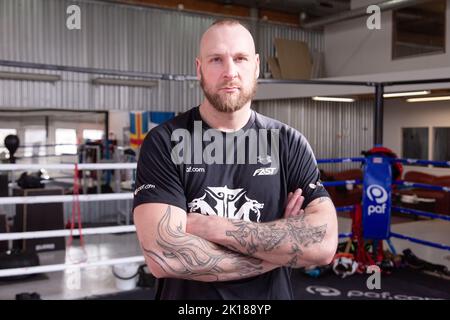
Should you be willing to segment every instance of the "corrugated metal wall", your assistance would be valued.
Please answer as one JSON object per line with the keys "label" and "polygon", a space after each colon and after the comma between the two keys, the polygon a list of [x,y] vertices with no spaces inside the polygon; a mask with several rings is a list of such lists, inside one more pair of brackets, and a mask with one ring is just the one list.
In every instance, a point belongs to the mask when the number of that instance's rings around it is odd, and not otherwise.
{"label": "corrugated metal wall", "polygon": [[[201,34],[217,17],[149,8],[115,5],[96,1],[36,0],[0,0],[0,59],[74,66],[147,72],[152,73],[195,74],[195,58]],[[0,80],[0,108],[48,108],[90,110],[125,110],[184,111],[199,103],[202,95],[197,82],[178,82],[160,81],[157,87],[150,89],[109,86],[93,86],[90,81],[95,75],[67,72],[42,71],[0,67],[1,71],[13,71],[61,74],[64,80],[53,84],[37,82]],[[361,102],[349,105],[341,105],[313,102],[308,99],[262,101],[257,103],[256,108],[260,112],[281,120],[300,130],[309,140],[319,158],[327,157],[358,156],[361,150],[371,147],[373,130],[372,106],[371,102]],[[266,57],[275,55],[273,41],[275,37],[304,41],[308,43],[312,51],[323,51],[322,34],[274,24],[260,23],[255,38],[261,58],[261,74],[268,71]],[[115,220],[117,208],[115,203],[98,203],[83,204],[82,208],[89,222]],[[74,3],[81,7],[82,29],[70,31],[66,27],[66,8]],[[65,205],[66,216],[70,214],[70,205]],[[130,202],[123,202],[125,206],[130,206]]]}
{"label": "corrugated metal wall", "polygon": [[[194,74],[194,59],[201,33],[214,19],[204,16],[195,16],[169,11],[110,4],[90,1],[36,0],[0,0],[0,59],[85,67],[156,73],[169,73]],[[161,81],[157,87],[150,89],[113,86],[93,86],[89,81],[97,75],[64,72],[56,72],[63,75],[63,81],[53,84],[30,82],[0,81],[0,106],[5,107],[114,110],[170,110],[181,111],[201,101],[201,94],[197,83]],[[73,3],[80,6],[82,19],[81,30],[67,30],[66,25],[66,8]],[[41,71],[20,69],[25,72],[43,72]],[[0,68],[7,71],[16,71],[12,68]]]}
{"label": "corrugated metal wall", "polygon": [[[195,75],[195,58],[201,34],[217,17],[166,10],[113,4],[91,1],[41,0],[0,0],[0,59],[130,71]],[[54,84],[32,82],[0,81],[0,107],[35,108],[55,108],[89,110],[162,110],[183,111],[201,102],[202,93],[197,82],[178,82],[160,81],[158,87],[150,89],[109,86],[92,86],[89,81],[96,75],[92,75],[64,72],[55,72],[63,75],[63,80]],[[323,50],[322,37],[321,33],[305,32],[299,29],[275,24],[261,23],[256,38],[262,60],[262,73],[267,71],[266,56],[274,56],[273,37],[302,40],[308,42],[312,50]],[[70,30],[66,29],[67,7],[75,3],[81,7],[81,30]],[[18,69],[0,67],[1,71],[14,71]],[[20,69],[24,72],[43,72],[41,71]],[[55,73],[50,70],[44,73]]]}
{"label": "corrugated metal wall", "polygon": [[[297,129],[304,134],[310,143],[314,151],[317,158],[329,158],[352,157],[362,156],[360,151],[370,149],[373,145],[373,112],[374,104],[372,100],[361,100],[354,103],[339,103],[319,102],[306,98],[304,99],[292,99],[268,101],[259,101],[256,110],[263,114],[281,121]],[[339,170],[357,167],[359,164],[342,164],[336,165],[320,165],[326,170]]]}

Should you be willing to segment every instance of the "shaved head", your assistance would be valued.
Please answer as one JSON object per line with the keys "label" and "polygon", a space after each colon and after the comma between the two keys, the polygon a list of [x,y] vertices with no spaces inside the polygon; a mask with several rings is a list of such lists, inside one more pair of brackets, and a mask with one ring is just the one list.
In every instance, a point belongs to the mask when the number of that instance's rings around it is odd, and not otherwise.
{"label": "shaved head", "polygon": [[202,36],[200,43],[199,54],[196,60],[198,77],[206,98],[215,109],[221,112],[233,112],[239,110],[245,105],[249,104],[256,91],[256,81],[259,75],[259,57],[256,53],[254,40],[249,30],[236,20],[221,20],[212,24],[205,32]]}
{"label": "shaved head", "polygon": [[[204,33],[201,38],[200,43],[200,48],[199,57],[201,57],[203,52],[208,49],[212,40],[219,40],[224,37],[223,33],[229,33],[232,31],[239,34],[239,38],[235,40],[243,41],[239,45],[246,45],[254,55],[256,51],[253,37],[247,28],[238,21],[230,19],[231,20],[218,20],[213,23]],[[222,33],[223,37],[220,37]]]}

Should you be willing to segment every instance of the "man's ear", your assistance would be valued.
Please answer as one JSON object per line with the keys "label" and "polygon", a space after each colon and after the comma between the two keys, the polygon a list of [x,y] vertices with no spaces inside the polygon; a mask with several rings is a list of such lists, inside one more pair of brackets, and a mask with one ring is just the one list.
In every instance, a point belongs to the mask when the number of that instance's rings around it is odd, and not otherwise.
{"label": "man's ear", "polygon": [[201,63],[199,58],[198,57],[195,59],[196,67],[197,79],[200,80],[201,78],[201,71],[200,73],[201,67]]}
{"label": "man's ear", "polygon": [[256,54],[256,63],[255,78],[258,79],[260,75],[260,63],[259,54]]}

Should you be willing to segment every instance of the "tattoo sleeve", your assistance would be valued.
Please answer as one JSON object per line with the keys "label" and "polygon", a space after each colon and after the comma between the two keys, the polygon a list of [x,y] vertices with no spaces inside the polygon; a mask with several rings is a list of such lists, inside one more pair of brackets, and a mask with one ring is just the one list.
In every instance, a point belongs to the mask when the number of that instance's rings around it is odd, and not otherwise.
{"label": "tattoo sleeve", "polygon": [[172,221],[172,215],[170,205],[158,224],[157,229],[156,246],[149,248],[142,243],[141,244],[144,254],[161,268],[170,277],[198,280],[199,281],[223,281],[232,280],[249,277],[264,273],[278,267],[278,266],[263,261],[257,258],[246,256],[240,253],[234,252],[226,248],[208,241],[196,236],[185,233],[181,224],[175,227]]}
{"label": "tattoo sleeve", "polygon": [[[318,253],[322,245],[327,232],[327,225],[324,221],[314,222],[312,218],[313,214],[305,213],[297,216],[266,223],[257,223],[238,220],[229,220],[229,227],[225,232],[225,240],[222,244],[228,247],[231,245],[240,252],[252,256],[291,267],[300,267],[305,265],[314,264],[314,255]],[[319,204],[327,199],[327,198],[318,200]]]}

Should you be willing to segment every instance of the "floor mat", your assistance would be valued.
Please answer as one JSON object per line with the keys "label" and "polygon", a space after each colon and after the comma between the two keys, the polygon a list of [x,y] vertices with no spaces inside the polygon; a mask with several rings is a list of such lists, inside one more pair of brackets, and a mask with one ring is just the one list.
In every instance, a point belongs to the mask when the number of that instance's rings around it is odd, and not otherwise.
{"label": "floor mat", "polygon": [[417,271],[406,269],[396,270],[390,275],[386,275],[382,274],[380,280],[380,289],[368,290],[367,281],[371,274],[356,274],[343,279],[333,274],[327,274],[317,278],[313,278],[298,271],[294,271],[292,276],[294,287],[295,298],[300,300],[307,299],[355,299],[362,300],[416,300],[439,299],[450,299],[450,281],[442,278],[425,274]]}
{"label": "floor mat", "polygon": [[[302,300],[341,299],[376,300],[416,300],[439,299],[450,299],[450,281],[445,279],[425,274],[408,269],[396,270],[392,275],[382,275],[380,283],[382,288],[372,290],[368,289],[366,282],[370,274],[356,274],[347,278],[342,279],[335,275],[330,273],[317,278],[313,278],[302,273],[295,269],[292,274],[293,286],[295,299]],[[154,296],[154,289],[139,289],[108,295],[90,297],[87,299],[104,300],[152,300]]]}

